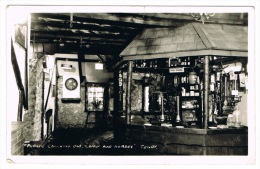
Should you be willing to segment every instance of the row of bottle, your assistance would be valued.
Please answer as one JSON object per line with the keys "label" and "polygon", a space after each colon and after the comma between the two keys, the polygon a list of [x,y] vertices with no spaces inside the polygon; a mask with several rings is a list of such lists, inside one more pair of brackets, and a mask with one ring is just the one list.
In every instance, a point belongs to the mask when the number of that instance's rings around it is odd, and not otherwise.
{"label": "row of bottle", "polygon": [[202,57],[182,57],[178,58],[170,58],[169,61],[169,67],[182,67],[180,66],[187,67],[194,67],[200,65],[204,62],[204,58]]}
{"label": "row of bottle", "polygon": [[133,67],[136,68],[167,68],[169,64],[169,60],[167,59],[154,59],[152,60],[138,60],[134,61]]}
{"label": "row of bottle", "polygon": [[[194,85],[196,86],[191,86],[190,85],[190,89],[188,91],[186,88],[182,87],[181,95],[184,96],[199,96],[199,89],[198,91],[199,86],[198,88],[199,85]],[[193,88],[191,88],[191,87],[195,87]]]}
{"label": "row of bottle", "polygon": [[182,106],[181,104],[182,109],[196,109],[200,107],[198,100],[189,100],[185,101],[182,101]]}
{"label": "row of bottle", "polygon": [[192,65],[191,60],[191,58],[189,57],[185,58],[170,58],[169,61],[169,67],[173,67],[184,66],[188,66]]}
{"label": "row of bottle", "polygon": [[165,59],[167,58],[159,59],[142,60],[138,60],[134,61],[134,67],[137,68],[165,68],[172,67],[189,66],[195,66],[198,62],[199,64],[200,60],[199,58],[186,57],[182,57],[180,58],[173,58]]}
{"label": "row of bottle", "polygon": [[200,79],[196,72],[191,72],[185,76],[180,77],[180,82],[183,84],[187,84],[185,83],[190,84],[200,84]]}

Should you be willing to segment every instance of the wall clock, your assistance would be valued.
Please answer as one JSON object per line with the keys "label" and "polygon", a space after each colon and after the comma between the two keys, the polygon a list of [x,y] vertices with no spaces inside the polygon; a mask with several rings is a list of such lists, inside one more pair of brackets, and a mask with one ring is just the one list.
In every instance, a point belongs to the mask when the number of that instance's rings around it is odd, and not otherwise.
{"label": "wall clock", "polygon": [[65,75],[63,76],[62,91],[62,100],[67,100],[65,101],[74,100],[79,100],[79,102],[81,98],[80,95],[80,80],[79,76],[74,76],[68,75],[70,76]]}
{"label": "wall clock", "polygon": [[68,90],[72,90],[71,91],[76,89],[78,87],[78,83],[76,79],[74,78],[68,78],[65,82],[65,86]]}

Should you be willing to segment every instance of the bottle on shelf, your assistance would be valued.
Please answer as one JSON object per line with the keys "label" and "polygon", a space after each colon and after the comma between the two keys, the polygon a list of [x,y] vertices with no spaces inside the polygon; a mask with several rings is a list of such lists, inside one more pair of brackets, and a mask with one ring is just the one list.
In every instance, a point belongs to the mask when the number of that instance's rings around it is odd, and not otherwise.
{"label": "bottle on shelf", "polygon": [[211,74],[210,79],[210,91],[212,94],[215,93],[215,74]]}
{"label": "bottle on shelf", "polygon": [[184,59],[184,65],[187,65],[187,61],[188,60]]}
{"label": "bottle on shelf", "polygon": [[182,61],[181,58],[178,58],[178,65],[182,65]]}
{"label": "bottle on shelf", "polygon": [[186,60],[183,58],[181,58],[181,64],[182,66],[186,65]]}
{"label": "bottle on shelf", "polygon": [[176,122],[180,122],[181,120],[180,116],[179,103],[179,96],[176,96],[177,107],[176,105],[177,111]]}
{"label": "bottle on shelf", "polygon": [[167,68],[169,67],[169,60],[167,58],[164,63],[164,67]]}
{"label": "bottle on shelf", "polygon": [[136,67],[134,68],[139,68],[140,64],[139,65],[139,60],[136,60],[134,66]]}
{"label": "bottle on shelf", "polygon": [[143,68],[144,67],[143,60],[140,60],[140,67]]}
{"label": "bottle on shelf", "polygon": [[143,60],[142,65],[143,68],[146,68],[147,64],[146,65],[146,60]]}
{"label": "bottle on shelf", "polygon": [[190,58],[189,56],[187,59],[187,64],[188,66],[191,65]]}
{"label": "bottle on shelf", "polygon": [[150,68],[154,68],[153,67],[154,63],[153,65],[153,60],[151,60],[149,66]]}
{"label": "bottle on shelf", "polygon": [[157,60],[154,60],[153,67],[156,68],[158,67],[158,64]]}
{"label": "bottle on shelf", "polygon": [[186,96],[186,90],[183,86],[182,88],[182,92],[181,90],[182,96]]}

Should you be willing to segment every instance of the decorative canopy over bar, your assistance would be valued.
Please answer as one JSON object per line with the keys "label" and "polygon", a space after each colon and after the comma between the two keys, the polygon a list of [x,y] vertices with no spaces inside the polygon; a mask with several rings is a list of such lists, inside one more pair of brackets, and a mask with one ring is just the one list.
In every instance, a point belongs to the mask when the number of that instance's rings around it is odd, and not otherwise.
{"label": "decorative canopy over bar", "polygon": [[248,53],[248,27],[246,26],[231,25],[221,24],[206,24],[198,23],[193,22],[177,28],[151,28],[145,29],[138,35],[134,39],[120,54],[123,58],[123,60],[133,60],[144,59],[163,58],[189,56],[207,55],[226,56],[247,57]]}

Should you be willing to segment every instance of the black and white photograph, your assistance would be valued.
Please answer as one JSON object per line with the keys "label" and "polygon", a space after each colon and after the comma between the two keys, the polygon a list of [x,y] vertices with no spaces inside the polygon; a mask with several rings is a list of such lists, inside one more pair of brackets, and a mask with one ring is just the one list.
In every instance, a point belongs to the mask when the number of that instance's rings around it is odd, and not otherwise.
{"label": "black and white photograph", "polygon": [[[255,107],[255,66],[255,8],[248,6],[219,7],[209,6],[112,6],[54,6],[21,6],[11,5],[6,8],[6,113],[5,117],[6,135],[6,147],[0,149],[10,163],[26,164],[43,163],[76,163],[76,159],[81,159],[81,163],[98,163],[99,158],[106,158],[107,163],[111,164],[117,159],[126,158],[126,163],[142,164],[139,160],[143,158],[143,164],[153,164],[161,160],[163,164],[198,164],[202,162],[213,164],[246,164],[251,165],[256,163],[256,121],[257,113]],[[87,161],[93,157],[96,161]]]}

